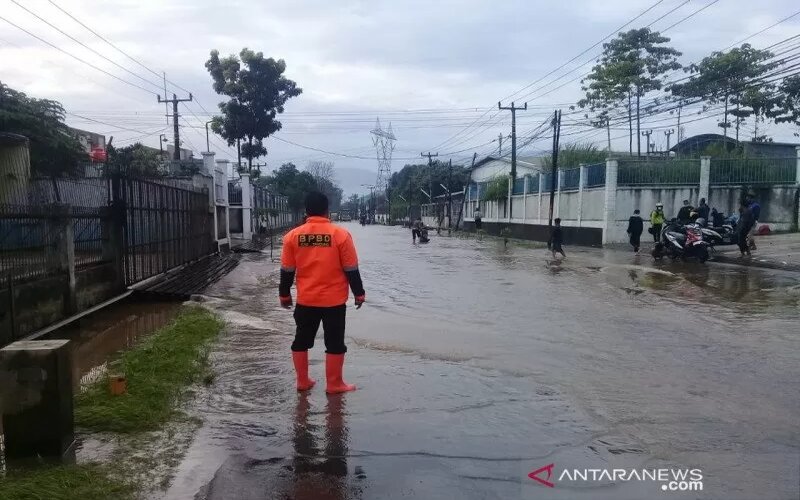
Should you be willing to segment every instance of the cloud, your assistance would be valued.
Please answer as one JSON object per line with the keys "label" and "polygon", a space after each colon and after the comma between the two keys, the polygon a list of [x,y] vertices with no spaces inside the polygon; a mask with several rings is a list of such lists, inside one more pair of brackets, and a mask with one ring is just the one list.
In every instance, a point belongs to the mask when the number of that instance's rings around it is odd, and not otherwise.
{"label": "cloud", "polygon": [[[510,130],[510,115],[493,110],[496,101],[541,78],[655,3],[649,0],[574,1],[570,2],[461,0],[428,1],[349,0],[247,1],[220,2],[208,0],[119,0],[112,4],[77,0],[60,0],[58,4],[156,72],[167,71],[167,78],[193,93],[196,99],[186,113],[184,136],[196,146],[204,146],[205,111],[214,112],[221,97],[213,93],[204,65],[211,48],[228,55],[247,47],[287,61],[287,74],[304,89],[303,95],[289,103],[282,133],[293,141],[335,151],[356,151],[370,157],[370,130],[378,114],[392,123],[399,138],[397,158],[405,158],[444,142],[443,151],[454,151],[485,143]],[[153,95],[120,82],[66,56],[0,21],[0,72],[3,82],[33,95],[58,99],[70,110],[81,110],[85,116],[139,131],[153,131],[164,122],[164,109]],[[694,61],[766,27],[797,9],[791,0],[774,0],[756,4],[742,0],[725,0],[669,30],[673,45],[684,53],[683,61]],[[100,68],[159,93],[160,78],[127,59],[44,1],[23,4],[96,50],[157,85],[143,83],[51,29],[10,3],[1,15]],[[579,77],[589,71],[598,47],[513,98],[536,107],[519,116],[520,135],[538,126],[553,107],[580,99]],[[269,164],[320,157],[325,155],[269,140]],[[428,120],[411,121],[421,116],[387,115],[386,110],[466,108],[491,109],[485,116],[471,112],[430,115]],[[766,46],[799,32],[800,16],[749,41],[756,46]],[[707,3],[691,2],[653,25],[653,29],[664,29]],[[625,29],[647,25],[682,2],[667,0]],[[340,167],[377,169],[373,160],[332,158]],[[317,114],[337,111],[362,112],[359,122]],[[713,120],[687,125],[687,133],[714,131]],[[769,127],[777,140],[791,140],[789,127]],[[114,130],[108,125],[75,121],[79,127],[105,132]],[[115,135],[124,140],[137,134],[117,129]],[[157,133],[143,141],[157,145]],[[477,151],[484,152],[497,146],[490,143]],[[168,84],[168,92],[184,93]],[[561,73],[577,69],[559,80]]]}

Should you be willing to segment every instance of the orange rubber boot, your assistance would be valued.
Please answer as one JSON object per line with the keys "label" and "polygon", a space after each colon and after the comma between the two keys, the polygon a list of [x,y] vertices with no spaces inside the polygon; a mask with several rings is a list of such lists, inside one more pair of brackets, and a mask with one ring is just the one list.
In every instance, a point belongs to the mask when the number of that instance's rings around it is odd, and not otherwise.
{"label": "orange rubber boot", "polygon": [[344,354],[328,354],[326,356],[326,381],[327,383],[326,392],[332,394],[352,391],[356,389],[356,385],[346,384],[343,380],[343,376]]}
{"label": "orange rubber boot", "polygon": [[292,357],[297,379],[297,390],[302,391],[309,390],[315,385],[315,381],[308,376],[308,351],[292,351]]}

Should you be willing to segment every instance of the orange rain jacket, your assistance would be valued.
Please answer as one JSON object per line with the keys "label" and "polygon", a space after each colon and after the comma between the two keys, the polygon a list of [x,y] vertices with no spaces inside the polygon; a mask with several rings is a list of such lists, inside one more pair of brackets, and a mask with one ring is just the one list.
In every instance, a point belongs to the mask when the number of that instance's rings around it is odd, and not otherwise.
{"label": "orange rain jacket", "polygon": [[[356,250],[350,233],[342,227],[332,224],[328,218],[319,216],[310,216],[304,224],[290,231],[284,236],[281,260],[281,270],[287,273],[296,273],[297,304],[306,306],[323,307],[339,306],[346,303],[349,295],[348,287],[349,283],[346,272],[358,271],[358,260]],[[362,288],[353,292],[362,298],[364,293]],[[284,296],[286,292],[281,290],[280,296]]]}

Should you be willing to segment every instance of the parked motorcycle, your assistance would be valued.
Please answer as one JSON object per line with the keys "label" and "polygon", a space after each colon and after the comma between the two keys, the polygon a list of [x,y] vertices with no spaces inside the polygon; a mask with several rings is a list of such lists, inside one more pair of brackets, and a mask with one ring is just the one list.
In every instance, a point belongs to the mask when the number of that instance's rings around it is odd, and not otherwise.
{"label": "parked motorcycle", "polygon": [[[674,220],[664,226],[662,230],[660,240],[655,246],[652,252],[654,259],[659,260],[666,256],[674,260],[679,259],[695,258],[702,263],[708,260],[711,246],[707,239],[713,236],[706,235],[700,225],[695,223],[683,225]],[[715,233],[711,230],[706,230],[710,233]]]}

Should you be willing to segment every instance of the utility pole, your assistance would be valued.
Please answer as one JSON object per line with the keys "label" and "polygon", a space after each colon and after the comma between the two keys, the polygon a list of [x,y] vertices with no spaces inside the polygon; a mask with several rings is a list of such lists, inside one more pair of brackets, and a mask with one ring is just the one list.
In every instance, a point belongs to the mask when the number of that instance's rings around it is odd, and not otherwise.
{"label": "utility pole", "polygon": [[650,136],[651,136],[653,132],[652,130],[647,130],[649,131],[641,131],[641,136],[645,137],[646,135],[647,139],[646,145],[647,149],[647,151],[646,156],[649,157],[650,153]]}
{"label": "utility pole", "polygon": [[502,157],[502,147],[503,137],[502,132],[500,135],[499,133],[498,140],[499,144],[498,155],[500,157]]}
{"label": "utility pole", "polygon": [[172,99],[166,99],[166,95],[163,101],[160,95],[157,96],[159,103],[173,103],[173,117],[174,139],[174,150],[173,159],[179,161],[180,159],[179,121],[178,106],[179,102],[191,102],[193,99],[191,92],[188,98],[180,99],[174,93]]}
{"label": "utility pole", "polygon": [[[498,104],[498,110],[507,110],[511,111],[512,117],[512,129],[511,138],[512,142],[511,149],[512,147],[511,158],[511,183],[512,195],[513,193],[513,186],[516,179],[516,111],[521,110],[527,110],[527,102],[525,102],[523,107],[516,107],[513,100],[510,107],[503,107],[499,101]],[[513,197],[509,199],[509,217],[514,214],[512,211],[513,207]]]}
{"label": "utility pole", "polygon": [[548,227],[552,235],[552,225],[554,210],[554,203],[556,186],[558,175],[558,156],[560,145],[560,136],[561,110],[557,110],[554,114],[552,124],[554,128],[553,139],[553,150],[552,155],[553,161],[551,179],[549,214]]}
{"label": "utility pole", "polygon": [[432,157],[438,157],[438,153],[434,154],[429,152],[427,153],[421,153],[421,157],[427,157],[429,162],[429,193],[427,193],[431,204],[433,203],[432,198],[433,191],[432,190],[433,186],[432,173],[433,175],[432,168]]}
{"label": "utility pole", "polygon": [[451,192],[452,188],[452,159],[450,159],[448,166],[448,179],[447,183],[448,211],[447,218],[448,216],[448,230],[452,230],[452,196]]}
{"label": "utility pole", "polygon": [[670,147],[670,141],[671,137],[670,136],[676,131],[673,129],[668,129],[670,130],[665,130],[664,133],[666,135],[667,139],[667,144],[666,148],[667,152],[667,155],[669,155]]}

